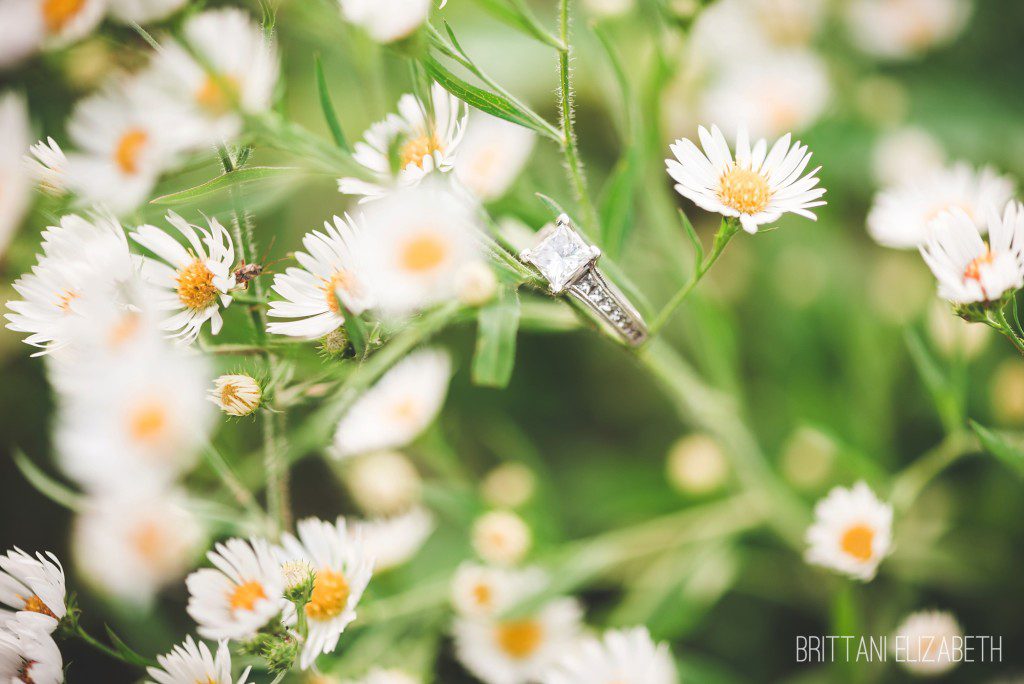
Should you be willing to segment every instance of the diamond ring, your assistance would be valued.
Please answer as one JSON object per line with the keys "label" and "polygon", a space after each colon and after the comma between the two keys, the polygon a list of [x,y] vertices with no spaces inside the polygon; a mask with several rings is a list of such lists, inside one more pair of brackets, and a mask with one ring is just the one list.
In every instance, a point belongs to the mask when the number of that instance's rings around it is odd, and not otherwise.
{"label": "diamond ring", "polygon": [[605,278],[596,265],[601,253],[597,247],[587,243],[578,232],[567,215],[561,214],[555,223],[540,231],[537,244],[531,249],[524,250],[519,256],[520,260],[535,267],[548,282],[551,293],[555,295],[568,294],[580,301],[627,343],[635,346],[643,343],[647,336],[647,327],[640,315],[619,290]]}

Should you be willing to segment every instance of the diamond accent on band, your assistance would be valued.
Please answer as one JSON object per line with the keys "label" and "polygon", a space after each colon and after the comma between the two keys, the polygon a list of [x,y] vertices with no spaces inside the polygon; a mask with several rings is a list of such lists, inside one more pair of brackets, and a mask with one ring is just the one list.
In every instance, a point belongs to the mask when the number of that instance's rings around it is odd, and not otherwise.
{"label": "diamond accent on band", "polygon": [[569,292],[576,295],[593,308],[600,312],[603,318],[613,326],[619,334],[632,344],[638,344],[646,338],[646,327],[638,314],[625,305],[620,294],[594,269],[590,268],[568,287]]}

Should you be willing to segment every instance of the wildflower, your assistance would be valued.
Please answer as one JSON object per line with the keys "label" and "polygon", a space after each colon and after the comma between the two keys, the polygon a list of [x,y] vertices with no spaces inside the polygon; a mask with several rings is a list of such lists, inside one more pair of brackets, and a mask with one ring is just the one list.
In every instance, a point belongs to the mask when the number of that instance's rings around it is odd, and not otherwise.
{"label": "wildflower", "polygon": [[787,133],[769,149],[766,140],[760,139],[751,147],[746,130],[741,128],[737,137],[735,161],[718,126],[713,126],[710,133],[702,126],[698,129],[703,152],[687,139],[679,139],[671,147],[676,159],[666,161],[669,175],[678,183],[675,187],[678,192],[706,210],[737,218],[747,233],[756,233],[760,225],[773,223],[785,213],[793,213],[815,220],[816,216],[809,209],[826,204],[820,198],[826,190],[818,187],[817,168],[803,175],[811,157],[807,147],[798,142],[791,145],[791,136]]}
{"label": "wildflower", "polygon": [[183,343],[190,344],[195,340],[204,324],[209,320],[212,334],[218,334],[222,326],[221,307],[227,307],[233,299],[229,292],[235,285],[235,277],[232,270],[235,260],[234,246],[226,229],[215,219],[208,219],[209,230],[190,224],[174,212],[169,212],[165,219],[187,239],[189,247],[185,247],[161,229],[151,225],[140,226],[131,236],[134,241],[154,253],[158,258],[145,257],[142,267],[142,276],[157,292],[154,298],[155,307],[169,313],[162,326],[165,330],[172,331]]}
{"label": "wildflower", "polygon": [[[157,657],[158,667],[147,667],[147,674],[154,680],[146,684],[191,684],[198,682],[205,684],[234,684],[231,669],[231,654],[226,641],[219,642],[215,655],[204,642],[197,642],[189,635],[184,642],[174,647],[171,652]],[[246,668],[236,684],[246,684],[250,668]]]}
{"label": "wildflower", "polygon": [[451,361],[446,352],[432,349],[415,351],[397,364],[355,402],[339,423],[334,438],[334,453],[338,458],[369,452],[402,447],[415,439],[436,417],[444,400],[451,372]]}
{"label": "wildflower", "polygon": [[519,569],[499,568],[471,563],[462,563],[457,570],[452,583],[452,604],[458,614],[466,617],[479,618],[498,615],[512,607],[515,602],[543,590],[548,583],[548,579],[543,571],[535,567]]}
{"label": "wildflower", "polygon": [[64,570],[58,559],[50,551],[44,555],[38,552],[34,558],[16,547],[0,557],[0,602],[12,608],[14,613],[0,608],[0,627],[5,627],[16,617],[27,624],[33,624],[46,633],[52,633],[66,613],[65,596],[66,592]]}
{"label": "wildflower", "polygon": [[382,313],[392,317],[407,315],[428,306],[453,299],[458,293],[459,275],[463,268],[481,258],[478,236],[478,224],[473,208],[460,198],[435,185],[395,192],[367,206],[359,251],[370,288]]}
{"label": "wildflower", "polygon": [[987,167],[977,171],[964,163],[957,163],[951,166],[937,169],[881,192],[876,197],[867,219],[868,233],[883,246],[898,248],[914,248],[924,243],[928,236],[929,223],[947,210],[957,208],[963,210],[979,229],[983,229],[989,207],[1003,207],[1012,197],[1015,183],[1008,177],[999,175],[992,169]]}
{"label": "wildflower", "polygon": [[479,517],[474,523],[472,533],[473,546],[479,556],[489,563],[506,566],[516,564],[522,560],[532,545],[532,535],[528,526],[518,515],[509,511],[491,511]]}
{"label": "wildflower", "polygon": [[829,568],[865,582],[873,579],[880,561],[891,551],[892,507],[881,502],[864,482],[860,482],[850,489],[836,487],[815,506],[815,521],[807,532],[808,550],[806,556],[808,562]]}
{"label": "wildflower", "polygon": [[344,472],[344,479],[352,497],[360,508],[372,515],[384,516],[396,514],[406,510],[419,501],[421,496],[422,481],[412,462],[398,451],[380,451],[359,456],[351,460]]}
{"label": "wildflower", "polygon": [[921,248],[921,253],[938,281],[940,296],[957,305],[998,301],[1006,293],[1024,287],[1024,205],[1018,202],[1009,202],[1001,216],[990,206],[987,217],[988,243],[983,239],[977,225],[967,213],[960,209],[953,209],[941,215],[930,224],[930,235]]}
{"label": "wildflower", "polygon": [[[320,654],[333,652],[343,631],[356,617],[355,609],[371,577],[373,561],[367,554],[359,536],[346,528],[345,520],[339,519],[335,524],[311,518],[298,522],[298,537],[288,534],[283,537],[283,554],[286,560],[302,559],[311,564],[316,573],[311,599],[304,607],[308,629],[308,637],[302,648],[299,663],[301,670],[309,669]],[[293,607],[290,617],[286,611],[286,622],[293,625],[296,620]]]}
{"label": "wildflower", "polygon": [[398,186],[416,185],[433,172],[447,172],[453,168],[456,153],[464,134],[468,113],[468,106],[435,83],[431,88],[431,101],[429,106],[410,94],[403,95],[398,102],[398,115],[392,114],[366,131],[364,141],[355,144],[353,158],[369,171],[375,180],[369,183],[356,178],[339,178],[339,191],[345,194],[360,195],[366,199],[379,198]]}
{"label": "wildflower", "polygon": [[4,629],[0,630],[0,681],[15,683],[25,682],[33,684],[59,684],[64,682],[63,662],[60,651],[51,636],[34,621],[25,619],[20,615],[5,625]]}
{"label": "wildflower", "polygon": [[865,53],[878,57],[890,59],[906,59],[917,56],[953,40],[966,26],[972,6],[967,0],[852,0],[844,5],[846,26],[853,42]]}
{"label": "wildflower", "polygon": [[544,684],[613,684],[626,681],[636,681],[645,684],[676,684],[679,680],[675,664],[667,644],[654,642],[645,626],[628,629],[607,631],[601,638],[591,637],[584,639],[576,649],[572,649],[551,668],[540,680]]}
{"label": "wildflower", "polygon": [[28,113],[24,98],[13,93],[0,93],[0,257],[5,251],[7,245],[22,221],[30,201],[31,182],[22,162],[22,154],[30,144],[29,133]]}
{"label": "wildflower", "polygon": [[295,257],[302,268],[289,267],[283,274],[275,275],[272,288],[284,300],[270,301],[268,316],[275,318],[286,318],[291,320],[268,323],[268,332],[298,337],[313,338],[322,337],[341,327],[345,319],[343,309],[357,316],[375,304],[355,249],[361,228],[359,224],[347,214],[344,220],[335,216],[332,223],[324,222],[324,232],[314,231],[304,237],[302,242],[307,252],[296,252]]}
{"label": "wildflower", "polygon": [[526,128],[475,110],[469,116],[464,136],[458,147],[458,155],[454,162],[454,170],[460,182],[469,189],[482,201],[491,201],[502,197],[508,190],[530,158],[537,136]]}
{"label": "wildflower", "polygon": [[65,172],[67,159],[63,151],[52,137],[48,137],[45,141],[40,140],[29,148],[29,153],[23,157],[25,165],[32,180],[38,184],[41,190],[53,196],[60,196],[66,192]]}
{"label": "wildflower", "polygon": [[963,632],[955,617],[950,612],[935,610],[913,612],[907,616],[897,629],[893,642],[893,649],[899,649],[898,659],[904,668],[915,675],[924,676],[937,676],[948,672],[956,668],[961,659],[954,657],[953,644],[963,639]]}
{"label": "wildflower", "polygon": [[262,399],[262,389],[259,383],[249,375],[241,374],[233,374],[229,375],[222,375],[214,381],[214,387],[208,391],[207,397],[225,413],[232,416],[240,417],[250,415],[259,407]]}
{"label": "wildflower", "polygon": [[679,492],[695,495],[701,495],[715,491],[724,485],[729,475],[729,465],[720,445],[711,437],[704,435],[690,435],[679,440],[671,447],[667,460],[667,473],[669,481]]}
{"label": "wildflower", "polygon": [[342,15],[349,22],[361,27],[375,40],[382,43],[389,43],[408,37],[428,19],[432,0],[339,0]]}
{"label": "wildflower", "polygon": [[209,639],[247,640],[255,636],[257,632],[281,611],[283,606],[284,578],[281,568],[268,543],[261,539],[246,540],[234,538],[216,546],[206,557],[216,568],[202,568],[189,575],[185,582],[189,592],[188,614],[197,622],[199,635]]}
{"label": "wildflower", "polygon": [[407,562],[415,556],[435,529],[435,519],[430,511],[420,506],[416,506],[403,513],[388,517],[352,522],[352,530],[362,538],[366,554],[374,559],[374,571],[379,572],[394,568]]}
{"label": "wildflower", "polygon": [[78,0],[74,2],[57,2],[53,0],[8,0],[0,5],[0,68],[17,62],[41,48],[51,49],[66,46],[84,37],[93,31],[102,20],[106,7],[106,0]]}
{"label": "wildflower", "polygon": [[533,471],[527,466],[521,463],[510,462],[499,465],[488,473],[481,484],[481,492],[483,497],[490,505],[501,508],[518,508],[531,499],[536,489],[536,477]]}

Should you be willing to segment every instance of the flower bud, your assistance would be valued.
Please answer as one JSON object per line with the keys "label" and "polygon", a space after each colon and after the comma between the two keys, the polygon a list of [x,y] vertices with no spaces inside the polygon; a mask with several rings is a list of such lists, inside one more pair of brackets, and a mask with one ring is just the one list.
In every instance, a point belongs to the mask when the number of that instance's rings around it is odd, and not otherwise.
{"label": "flower bud", "polygon": [[354,459],[345,471],[344,478],[347,486],[357,505],[370,515],[386,516],[400,513],[418,502],[421,494],[421,478],[412,463],[402,453],[390,451],[367,454]]}
{"label": "flower bud", "polygon": [[481,485],[481,492],[484,499],[489,505],[504,508],[516,508],[523,505],[533,496],[536,486],[536,479],[532,469],[520,463],[505,463],[491,470],[484,479]]}
{"label": "flower bud", "polygon": [[532,533],[524,521],[517,514],[507,511],[491,511],[479,517],[473,525],[472,542],[475,550],[482,559],[490,564],[507,566],[516,564],[524,558],[532,545]]}
{"label": "flower bud", "polygon": [[214,388],[209,391],[208,397],[225,413],[232,416],[246,416],[254,412],[260,405],[262,398],[262,390],[258,382],[249,375],[241,374],[234,375],[222,375],[214,381]]}
{"label": "flower bud", "polygon": [[309,602],[315,582],[315,573],[311,565],[303,560],[292,560],[282,564],[281,569],[285,582],[285,598],[298,605],[304,605]]}
{"label": "flower bud", "polygon": [[670,449],[667,460],[667,477],[672,486],[682,493],[700,495],[711,493],[724,485],[729,475],[729,467],[725,456],[719,444],[709,436],[697,434],[681,438]]}

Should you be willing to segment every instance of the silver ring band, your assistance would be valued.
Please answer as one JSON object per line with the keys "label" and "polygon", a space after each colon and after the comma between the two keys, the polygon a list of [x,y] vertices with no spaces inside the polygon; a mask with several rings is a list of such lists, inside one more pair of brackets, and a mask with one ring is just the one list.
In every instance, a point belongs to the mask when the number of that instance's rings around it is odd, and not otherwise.
{"label": "silver ring band", "polygon": [[548,282],[552,294],[569,294],[587,307],[602,322],[621,337],[627,343],[634,346],[642,344],[647,338],[647,327],[640,315],[617,287],[607,280],[596,264],[601,255],[600,249],[586,242],[575,228],[567,215],[563,214],[550,226],[541,231],[536,245],[520,254],[521,260],[537,269]]}

